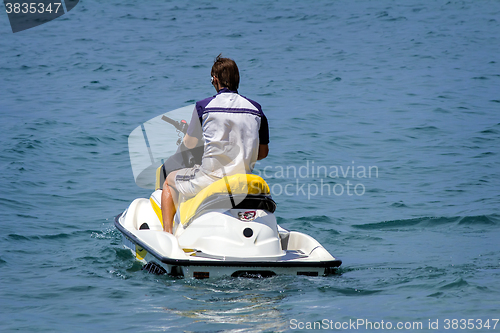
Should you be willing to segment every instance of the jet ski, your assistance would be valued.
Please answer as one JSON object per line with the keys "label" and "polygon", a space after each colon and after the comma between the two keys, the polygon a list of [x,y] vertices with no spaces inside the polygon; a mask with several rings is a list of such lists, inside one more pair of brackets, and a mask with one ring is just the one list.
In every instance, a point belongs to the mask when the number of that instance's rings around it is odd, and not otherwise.
{"label": "jet ski", "polygon": [[[121,232],[124,246],[130,249],[135,258],[145,264],[142,268],[154,274],[168,274],[172,276],[197,279],[216,278],[224,276],[239,277],[270,277],[276,275],[294,275],[321,276],[331,274],[341,265],[341,261],[333,256],[314,238],[301,232],[286,230],[277,224],[275,213],[277,206],[271,195],[268,184],[259,176],[252,174],[244,174],[226,175],[205,188],[194,197],[180,201],[174,218],[173,235],[164,231],[161,209],[161,187],[168,172],[164,163],[156,169],[155,189],[149,198],[139,198],[134,200],[127,209],[115,218],[115,227]],[[184,161],[189,160],[185,150],[179,149]],[[177,128],[186,128],[180,122]]]}

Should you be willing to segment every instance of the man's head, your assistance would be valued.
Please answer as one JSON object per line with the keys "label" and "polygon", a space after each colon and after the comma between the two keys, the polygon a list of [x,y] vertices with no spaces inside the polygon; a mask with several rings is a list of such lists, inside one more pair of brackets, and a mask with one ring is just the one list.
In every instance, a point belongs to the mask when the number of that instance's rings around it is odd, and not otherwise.
{"label": "man's head", "polygon": [[238,68],[236,64],[232,59],[226,58],[222,58],[220,53],[215,60],[211,70],[211,76],[217,79],[213,83],[217,90],[217,82],[218,82],[220,88],[226,87],[232,91],[236,91],[239,86],[239,73]]}

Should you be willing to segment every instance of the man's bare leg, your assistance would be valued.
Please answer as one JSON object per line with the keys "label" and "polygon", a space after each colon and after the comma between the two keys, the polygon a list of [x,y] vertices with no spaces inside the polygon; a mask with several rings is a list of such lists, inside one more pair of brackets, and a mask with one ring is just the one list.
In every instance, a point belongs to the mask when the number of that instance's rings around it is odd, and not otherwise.
{"label": "man's bare leg", "polygon": [[163,223],[164,231],[172,234],[173,220],[176,210],[177,200],[178,195],[175,186],[175,175],[178,173],[175,171],[169,174],[163,185],[161,200],[161,206]]}

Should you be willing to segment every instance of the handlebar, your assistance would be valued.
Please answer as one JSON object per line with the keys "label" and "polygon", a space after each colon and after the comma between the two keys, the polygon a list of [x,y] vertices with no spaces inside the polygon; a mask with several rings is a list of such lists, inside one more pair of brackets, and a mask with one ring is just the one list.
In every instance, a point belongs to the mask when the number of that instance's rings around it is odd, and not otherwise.
{"label": "handlebar", "polygon": [[188,123],[184,120],[182,120],[179,122],[168,117],[164,115],[162,116],[162,120],[163,120],[171,124],[178,130],[184,134],[186,134],[188,126]]}

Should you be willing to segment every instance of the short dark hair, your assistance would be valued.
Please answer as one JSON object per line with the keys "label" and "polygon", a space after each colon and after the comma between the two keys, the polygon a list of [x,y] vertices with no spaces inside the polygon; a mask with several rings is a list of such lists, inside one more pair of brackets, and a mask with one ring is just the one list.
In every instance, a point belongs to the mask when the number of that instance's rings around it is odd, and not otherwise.
{"label": "short dark hair", "polygon": [[216,58],[212,67],[211,72],[211,76],[216,76],[220,83],[222,87],[226,87],[233,91],[237,90],[239,86],[239,80],[240,80],[238,68],[234,60],[227,58],[222,58],[220,53]]}

